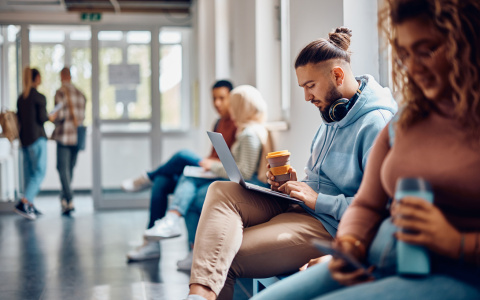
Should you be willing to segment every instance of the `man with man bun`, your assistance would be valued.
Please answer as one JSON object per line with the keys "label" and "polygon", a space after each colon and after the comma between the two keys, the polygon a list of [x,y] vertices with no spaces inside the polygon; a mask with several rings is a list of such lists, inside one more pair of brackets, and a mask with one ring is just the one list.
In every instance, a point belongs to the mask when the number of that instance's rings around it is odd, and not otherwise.
{"label": "man with man bun", "polygon": [[339,221],[358,189],[363,175],[368,155],[378,134],[397,111],[397,106],[389,90],[381,87],[371,75],[354,76],[350,64],[350,44],[351,30],[342,27],[329,34],[328,39],[320,39],[312,42],[299,53],[295,63],[295,67],[299,86],[304,89],[305,100],[315,105],[319,110],[323,120],[311,144],[311,155],[305,168],[306,178],[297,182],[297,171],[290,169],[291,180],[279,186],[271,172],[266,173],[271,187],[302,201],[302,205],[295,205],[272,196],[245,189],[235,182],[216,182],[210,186],[199,223],[195,244],[191,275],[189,300],[232,299],[236,277],[268,277],[297,270],[311,259],[318,257],[318,252],[309,244],[312,237],[331,241],[335,236]]}

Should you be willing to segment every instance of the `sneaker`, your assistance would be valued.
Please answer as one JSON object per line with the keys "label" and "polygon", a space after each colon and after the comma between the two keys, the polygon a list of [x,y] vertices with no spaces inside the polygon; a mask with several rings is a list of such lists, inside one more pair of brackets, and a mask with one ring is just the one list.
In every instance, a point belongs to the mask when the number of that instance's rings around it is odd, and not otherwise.
{"label": "sneaker", "polygon": [[31,205],[36,216],[39,216],[44,214],[40,211],[32,204],[33,205]]}
{"label": "sneaker", "polygon": [[75,208],[73,204],[73,200],[71,200],[69,204],[68,202],[68,208],[71,212],[75,211]]}
{"label": "sneaker", "polygon": [[192,264],[193,260],[193,251],[190,251],[187,256],[183,259],[178,261],[177,264],[177,270],[184,271],[191,271]]}
{"label": "sneaker", "polygon": [[172,238],[180,236],[181,234],[180,217],[173,213],[168,213],[165,217],[159,220],[157,220],[152,228],[146,230],[144,236],[147,240],[152,241],[158,241],[164,239]]}
{"label": "sneaker", "polygon": [[35,220],[36,218],[36,216],[32,206],[28,203],[23,203],[21,200],[15,207],[14,211],[18,214],[30,220]]}
{"label": "sneaker", "polygon": [[160,257],[160,246],[159,242],[145,241],[145,243],[141,246],[127,253],[127,257],[128,261],[139,261],[151,259],[156,259]]}
{"label": "sneaker", "polygon": [[143,190],[151,186],[152,182],[146,173],[145,173],[140,176],[140,177],[133,179],[129,179],[125,180],[121,183],[121,187],[123,191],[130,192],[135,192]]}
{"label": "sneaker", "polygon": [[61,200],[61,205],[62,215],[66,216],[70,216],[70,212],[72,211],[71,206],[73,209],[73,204],[72,202],[68,203],[65,198]]}

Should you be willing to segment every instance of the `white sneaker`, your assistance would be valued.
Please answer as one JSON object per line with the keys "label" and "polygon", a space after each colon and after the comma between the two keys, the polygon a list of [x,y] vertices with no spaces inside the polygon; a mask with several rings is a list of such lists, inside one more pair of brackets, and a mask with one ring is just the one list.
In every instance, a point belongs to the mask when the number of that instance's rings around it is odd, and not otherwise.
{"label": "white sneaker", "polygon": [[178,261],[177,264],[177,270],[184,271],[191,271],[192,264],[193,260],[193,251],[190,251],[187,256],[183,259]]}
{"label": "white sneaker", "polygon": [[143,174],[137,178],[133,178],[125,180],[121,183],[121,187],[123,191],[130,192],[135,192],[140,191],[149,187],[152,185],[152,182],[146,173]]}
{"label": "white sneaker", "polygon": [[159,242],[145,241],[145,243],[141,246],[136,249],[131,251],[127,253],[127,259],[130,261],[139,261],[151,259],[155,259],[160,257],[160,246]]}
{"label": "white sneaker", "polygon": [[159,220],[157,220],[152,228],[146,230],[144,236],[147,240],[152,241],[158,241],[164,239],[172,238],[180,236],[181,234],[180,217],[173,213],[168,213],[165,217]]}

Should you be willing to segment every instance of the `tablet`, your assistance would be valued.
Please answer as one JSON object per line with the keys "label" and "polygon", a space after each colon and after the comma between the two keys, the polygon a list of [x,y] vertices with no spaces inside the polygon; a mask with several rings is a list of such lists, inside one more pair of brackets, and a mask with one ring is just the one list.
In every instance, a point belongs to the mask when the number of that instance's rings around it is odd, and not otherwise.
{"label": "tablet", "polygon": [[63,102],[60,102],[56,105],[55,106],[52,111],[50,111],[49,115],[52,115],[59,111],[63,106]]}

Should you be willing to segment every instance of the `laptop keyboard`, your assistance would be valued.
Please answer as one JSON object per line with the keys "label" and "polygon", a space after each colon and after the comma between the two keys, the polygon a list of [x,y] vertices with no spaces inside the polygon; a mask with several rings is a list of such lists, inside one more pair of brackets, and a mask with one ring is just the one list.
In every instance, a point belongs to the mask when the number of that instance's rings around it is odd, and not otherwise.
{"label": "laptop keyboard", "polygon": [[272,190],[269,188],[264,187],[248,183],[246,183],[247,186],[252,189],[265,191],[271,193],[279,195],[279,196],[291,198],[289,195],[276,191]]}

